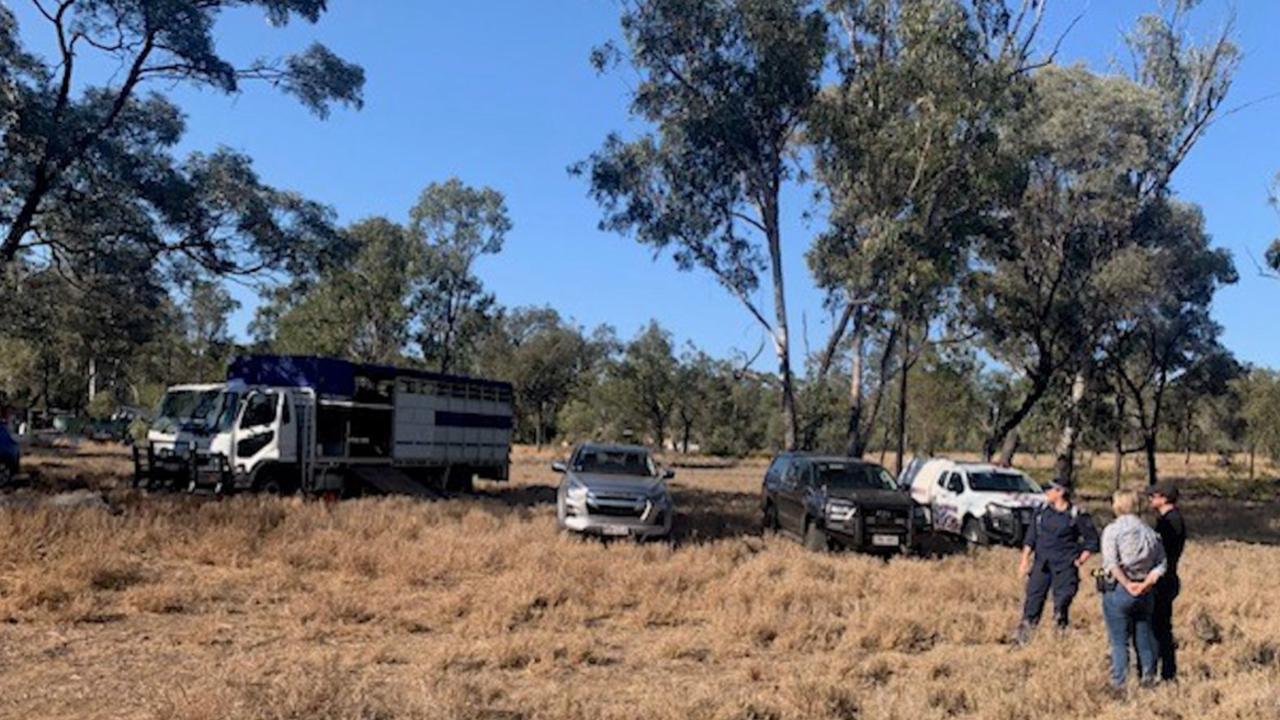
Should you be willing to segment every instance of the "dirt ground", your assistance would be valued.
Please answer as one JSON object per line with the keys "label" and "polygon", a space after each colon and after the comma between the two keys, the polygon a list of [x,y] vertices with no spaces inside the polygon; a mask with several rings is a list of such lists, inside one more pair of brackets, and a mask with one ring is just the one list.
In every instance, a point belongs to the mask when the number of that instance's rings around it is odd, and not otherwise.
{"label": "dirt ground", "polygon": [[[1194,535],[1183,566],[1184,591],[1177,608],[1183,682],[1113,700],[1106,694],[1107,651],[1097,594],[1082,589],[1068,634],[1043,633],[1022,650],[1007,642],[1022,599],[1013,549],[885,561],[853,554],[810,555],[790,540],[758,534],[758,488],[764,461],[686,463],[672,485],[681,514],[674,543],[602,543],[556,533],[550,453],[518,452],[510,485],[486,483],[475,494],[426,503],[400,498],[326,503],[246,496],[225,500],[133,492],[124,485],[130,464],[120,448],[89,444],[32,451],[29,486],[0,495],[0,718],[361,718],[810,718],[874,719],[959,718],[1280,718],[1280,518],[1274,480],[1248,482],[1197,459],[1185,510]],[[68,509],[47,506],[50,494],[79,488],[106,501]]]}

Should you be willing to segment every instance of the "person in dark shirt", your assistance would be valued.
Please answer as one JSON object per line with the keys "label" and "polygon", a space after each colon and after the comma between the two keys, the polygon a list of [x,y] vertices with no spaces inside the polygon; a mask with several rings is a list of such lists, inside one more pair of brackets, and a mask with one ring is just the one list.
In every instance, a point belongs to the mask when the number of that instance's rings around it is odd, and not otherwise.
{"label": "person in dark shirt", "polygon": [[1174,601],[1180,593],[1179,561],[1185,547],[1186,537],[1185,523],[1177,504],[1179,495],[1177,486],[1168,482],[1160,482],[1148,489],[1149,504],[1158,514],[1155,529],[1161,540],[1168,560],[1168,570],[1156,584],[1154,590],[1155,602],[1152,620],[1153,629],[1157,643],[1161,680],[1176,680],[1177,671],[1176,658],[1176,642],[1173,636],[1172,619]]}
{"label": "person in dark shirt", "polygon": [[1061,630],[1069,626],[1069,608],[1079,588],[1079,570],[1100,548],[1098,532],[1089,515],[1070,502],[1070,486],[1064,481],[1055,479],[1045,490],[1047,503],[1039,509],[1026,533],[1019,571],[1027,580],[1023,615],[1015,639],[1018,644],[1025,644],[1040,621],[1047,598],[1052,589],[1055,625]]}

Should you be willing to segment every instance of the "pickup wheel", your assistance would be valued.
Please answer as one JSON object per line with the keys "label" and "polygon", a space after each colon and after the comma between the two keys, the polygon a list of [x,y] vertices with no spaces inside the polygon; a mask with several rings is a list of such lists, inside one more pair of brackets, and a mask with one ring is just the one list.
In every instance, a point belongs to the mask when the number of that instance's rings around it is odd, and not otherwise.
{"label": "pickup wheel", "polygon": [[965,521],[962,530],[962,535],[967,545],[971,548],[982,546],[989,544],[989,538],[985,529],[980,521],[976,518],[972,517],[968,517]]}
{"label": "pickup wheel", "polygon": [[819,526],[817,522],[810,521],[806,524],[804,536],[804,547],[815,552],[827,552],[830,548],[830,541],[828,536],[824,529]]}

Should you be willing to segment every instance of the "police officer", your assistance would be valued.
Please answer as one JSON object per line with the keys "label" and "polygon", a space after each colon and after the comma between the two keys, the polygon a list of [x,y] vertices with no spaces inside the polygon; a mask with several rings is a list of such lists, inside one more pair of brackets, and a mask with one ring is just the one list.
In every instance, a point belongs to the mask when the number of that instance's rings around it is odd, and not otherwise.
{"label": "police officer", "polygon": [[1025,536],[1019,575],[1027,578],[1025,604],[1016,639],[1019,644],[1024,644],[1040,621],[1048,594],[1052,589],[1055,625],[1064,630],[1069,624],[1069,609],[1079,586],[1079,569],[1094,554],[1100,551],[1099,537],[1090,515],[1070,502],[1070,487],[1064,480],[1056,479],[1045,489],[1046,504],[1037,511]]}

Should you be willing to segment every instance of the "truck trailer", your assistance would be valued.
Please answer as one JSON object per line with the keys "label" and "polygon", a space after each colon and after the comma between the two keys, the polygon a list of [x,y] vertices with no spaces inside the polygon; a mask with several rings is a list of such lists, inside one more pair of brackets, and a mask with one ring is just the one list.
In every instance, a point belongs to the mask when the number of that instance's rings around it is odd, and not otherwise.
{"label": "truck trailer", "polygon": [[[135,450],[135,474],[139,485],[183,483],[192,491],[204,489],[222,493],[246,490],[343,496],[373,493],[430,494],[438,490],[468,490],[476,477],[501,481],[508,479],[513,423],[513,386],[505,382],[312,356],[253,355],[236,358],[229,367],[224,385],[199,387],[218,396],[204,402],[212,411],[162,429],[176,434],[152,432],[146,447]],[[172,392],[190,392],[191,386],[177,386]]]}

